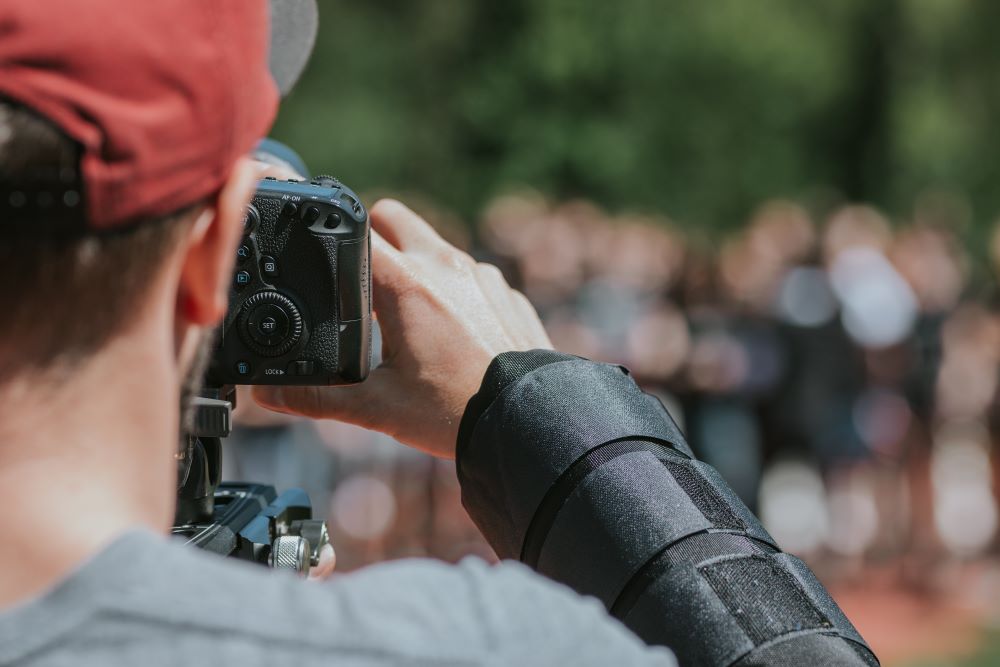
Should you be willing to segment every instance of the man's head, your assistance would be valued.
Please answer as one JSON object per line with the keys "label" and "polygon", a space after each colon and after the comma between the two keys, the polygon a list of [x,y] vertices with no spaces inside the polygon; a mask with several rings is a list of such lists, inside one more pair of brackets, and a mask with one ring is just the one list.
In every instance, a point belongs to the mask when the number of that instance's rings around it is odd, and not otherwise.
{"label": "man's head", "polygon": [[[7,500],[33,497],[51,519],[55,526],[43,540],[31,540],[8,521],[4,529],[29,569],[6,566],[0,580],[0,602],[38,590],[129,526],[144,525],[163,530],[172,524],[177,486],[178,396],[187,378],[193,378],[207,338],[225,312],[244,211],[260,174],[248,155],[267,133],[276,112],[278,97],[304,63],[315,30],[315,0],[271,0],[275,20],[269,20],[267,0],[173,0],[164,3],[127,0],[45,0],[41,2],[0,2],[0,275],[5,290],[0,325],[0,485]],[[280,27],[302,31],[300,40],[281,35]],[[271,40],[288,53],[268,52]]]}
{"label": "man's head", "polygon": [[13,102],[0,101],[0,180],[10,193],[60,192],[58,222],[38,218],[34,225],[4,227],[0,251],[0,281],[7,286],[7,311],[0,338],[0,377],[11,378],[27,373],[40,376],[56,371],[70,371],[124,330],[136,313],[166,258],[175,250],[205,203],[197,203],[173,214],[152,218],[111,233],[98,234],[86,231],[85,211],[81,201],[84,185],[79,169],[80,146],[50,122],[28,108]]}
{"label": "man's head", "polygon": [[[19,377],[38,377],[73,370],[105,350],[139,336],[150,345],[150,331],[160,332],[160,352],[173,354],[179,372],[189,366],[206,331],[222,316],[244,206],[257,177],[245,156],[268,129],[278,101],[269,62],[285,91],[301,70],[315,33],[315,6],[312,0],[272,0],[273,22],[263,1],[227,0],[135,3],[118,0],[56,0],[44,3],[7,3],[0,11],[0,278],[7,289],[5,324],[0,329],[0,382]],[[268,53],[269,27],[281,51]]]}
{"label": "man's head", "polygon": [[169,315],[165,309],[173,308],[174,351],[182,368],[189,367],[199,345],[188,341],[205,337],[198,330],[213,325],[224,310],[232,253],[242,222],[242,208],[255,182],[255,172],[249,164],[234,168],[219,192],[163,215],[149,216],[115,229],[96,231],[89,228],[86,210],[81,201],[87,187],[79,168],[81,147],[52,123],[19,103],[0,100],[0,179],[8,193],[61,193],[62,201],[45,205],[56,210],[50,218],[38,211],[32,224],[3,227],[0,242],[0,279],[7,288],[5,324],[0,330],[0,379],[29,378],[36,382],[63,378],[119,338],[146,326],[150,317]]}

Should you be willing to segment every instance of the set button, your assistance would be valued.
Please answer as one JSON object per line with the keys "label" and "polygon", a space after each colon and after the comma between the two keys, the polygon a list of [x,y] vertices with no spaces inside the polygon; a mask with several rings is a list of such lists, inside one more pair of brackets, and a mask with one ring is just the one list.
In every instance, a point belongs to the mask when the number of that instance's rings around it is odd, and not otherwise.
{"label": "set button", "polygon": [[302,333],[303,327],[301,315],[293,302],[287,297],[277,291],[259,291],[250,296],[243,302],[242,313],[238,321],[238,330],[245,344],[256,353],[268,357],[275,357],[286,353],[297,343]]}
{"label": "set button", "polygon": [[268,347],[273,347],[279,345],[287,338],[290,328],[290,319],[286,311],[276,304],[264,304],[257,307],[251,312],[247,322],[247,330],[250,335],[258,344]]}

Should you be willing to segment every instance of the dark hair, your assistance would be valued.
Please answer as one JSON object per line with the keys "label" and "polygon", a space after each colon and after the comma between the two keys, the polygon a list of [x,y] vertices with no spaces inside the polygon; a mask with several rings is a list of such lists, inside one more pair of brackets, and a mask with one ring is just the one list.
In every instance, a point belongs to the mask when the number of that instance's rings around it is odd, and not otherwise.
{"label": "dark hair", "polygon": [[197,208],[191,206],[166,217],[139,221],[122,230],[100,233],[86,230],[85,189],[79,171],[81,147],[50,122],[25,107],[0,99],[0,199],[0,257],[0,283],[5,291],[0,328],[0,378],[7,379],[28,371],[72,369],[126,328],[172,247],[178,242]]}

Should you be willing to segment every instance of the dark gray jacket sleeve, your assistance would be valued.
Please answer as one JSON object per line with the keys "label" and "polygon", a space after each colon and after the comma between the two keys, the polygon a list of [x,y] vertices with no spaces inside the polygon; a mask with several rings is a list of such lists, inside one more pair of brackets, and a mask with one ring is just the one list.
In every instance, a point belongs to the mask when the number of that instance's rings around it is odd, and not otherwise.
{"label": "dark gray jacket sleeve", "polygon": [[803,561],[784,553],[713,468],[695,460],[683,436],[659,401],[639,389],[625,369],[549,351],[501,354],[493,361],[476,396],[470,401],[460,427],[457,463],[464,505],[501,558],[517,559],[543,574],[599,601],[647,643],[670,646],[682,665],[878,665],[870,649]]}

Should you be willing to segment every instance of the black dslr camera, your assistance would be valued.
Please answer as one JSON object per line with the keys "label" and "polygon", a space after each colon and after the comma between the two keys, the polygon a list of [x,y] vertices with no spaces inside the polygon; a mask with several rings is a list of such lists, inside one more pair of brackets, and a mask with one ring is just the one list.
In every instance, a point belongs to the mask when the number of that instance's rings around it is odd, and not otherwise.
{"label": "black dslr camera", "polygon": [[[308,181],[280,181],[270,178],[261,181],[245,216],[243,237],[239,246],[227,313],[219,330],[203,393],[193,402],[193,424],[182,445],[179,461],[178,501],[173,533],[193,545],[217,553],[305,573],[318,562],[320,548],[328,542],[326,523],[312,519],[311,503],[304,492],[295,488],[278,495],[272,486],[249,483],[221,483],[222,438],[229,434],[237,384],[327,385],[360,382],[369,374],[371,354],[370,230],[367,212],[355,194],[332,177],[321,177]],[[302,164],[287,148],[270,141],[267,149],[280,151]]]}
{"label": "black dslr camera", "polygon": [[331,177],[322,177],[309,181],[279,181],[272,178],[262,180],[245,216],[245,235],[237,251],[237,265],[230,293],[228,312],[220,329],[217,350],[207,376],[208,385],[249,384],[320,385],[354,383],[365,379],[369,371],[371,328],[369,223],[367,213],[356,194]]}

